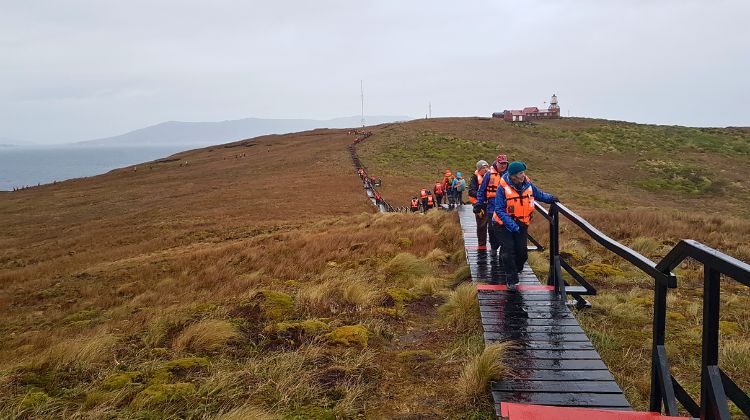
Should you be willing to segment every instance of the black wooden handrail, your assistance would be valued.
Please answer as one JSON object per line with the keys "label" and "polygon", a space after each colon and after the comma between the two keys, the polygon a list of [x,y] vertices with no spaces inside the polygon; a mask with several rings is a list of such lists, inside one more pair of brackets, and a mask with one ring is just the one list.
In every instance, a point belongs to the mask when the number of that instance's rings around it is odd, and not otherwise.
{"label": "black wooden handrail", "polygon": [[[584,287],[586,294],[596,294],[596,289],[559,256],[559,229],[560,216],[564,216],[602,246],[621,257],[654,279],[654,308],[653,315],[650,411],[661,412],[663,407],[669,415],[678,416],[677,401],[693,416],[705,419],[729,419],[728,401],[732,401],[746,415],[750,416],[750,397],[733,382],[718,366],[719,346],[720,279],[722,274],[750,287],[750,265],[694,240],[682,240],[657,264],[639,253],[607,236],[561,203],[552,203],[548,211],[537,202],[535,208],[550,224],[550,266],[548,284],[553,285],[561,298],[565,298],[567,282],[561,277],[563,269]],[[701,395],[699,406],[671,374],[665,347],[667,299],[668,289],[677,287],[677,278],[671,271],[687,258],[691,258],[703,264],[704,269],[703,318],[701,374]],[[584,307],[587,302],[580,297],[581,293],[570,293],[578,302],[577,307]]]}

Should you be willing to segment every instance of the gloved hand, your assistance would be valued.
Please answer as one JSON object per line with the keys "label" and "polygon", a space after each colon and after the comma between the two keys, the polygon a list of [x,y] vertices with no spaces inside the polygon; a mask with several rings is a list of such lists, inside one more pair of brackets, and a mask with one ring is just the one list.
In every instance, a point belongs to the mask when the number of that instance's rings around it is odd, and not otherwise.
{"label": "gloved hand", "polygon": [[558,200],[557,196],[552,195],[551,198],[551,202],[555,203],[559,202],[559,198]]}
{"label": "gloved hand", "polygon": [[520,232],[520,228],[518,224],[516,223],[513,224],[506,227],[512,233],[516,233]]}
{"label": "gloved hand", "polygon": [[483,209],[482,206],[477,205],[473,205],[473,213],[475,214],[479,214],[481,213]]}

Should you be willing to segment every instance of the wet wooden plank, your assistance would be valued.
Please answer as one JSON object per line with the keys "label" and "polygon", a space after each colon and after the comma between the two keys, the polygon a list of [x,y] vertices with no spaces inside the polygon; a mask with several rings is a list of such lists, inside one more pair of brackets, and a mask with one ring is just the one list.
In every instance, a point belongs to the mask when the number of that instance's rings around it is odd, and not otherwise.
{"label": "wet wooden plank", "polygon": [[615,407],[630,408],[629,404],[622,393],[617,394],[607,393],[556,393],[534,392],[492,391],[492,394],[495,401],[509,401],[520,403],[563,406],[580,406]]}
{"label": "wet wooden plank", "polygon": [[526,341],[504,340],[489,340],[487,344],[509,341],[518,348],[523,349],[532,349],[563,350],[593,350],[594,348],[590,342],[584,341],[569,341],[552,343],[547,341]]}
{"label": "wet wooden plank", "polygon": [[552,343],[570,341],[589,342],[588,337],[584,334],[565,334],[543,333],[525,333],[521,331],[506,331],[504,332],[485,332],[483,333],[485,340],[497,340],[520,339],[527,341],[546,341]]}
{"label": "wet wooden plank", "polygon": [[512,375],[513,379],[537,380],[552,381],[614,381],[614,378],[610,371],[605,369],[593,370],[541,370],[519,369],[514,369]]}
{"label": "wet wooden plank", "polygon": [[[584,333],[580,326],[571,326],[548,325],[544,326],[530,326],[518,327],[521,331],[529,333],[553,333],[557,334]],[[499,323],[495,324],[483,324],[483,328],[485,332],[502,332],[507,330],[508,328],[505,323]]]}
{"label": "wet wooden plank", "polygon": [[516,359],[510,358],[503,360],[512,368],[516,368],[539,370],[606,370],[607,368],[601,359],[592,360],[588,359],[582,360],[572,359],[574,360],[535,359],[520,357]]}
{"label": "wet wooden plank", "polygon": [[538,381],[513,379],[515,380],[508,380],[492,382],[491,387],[492,391],[503,391],[507,392],[512,391],[540,392],[557,393],[621,393],[619,386],[613,381]]}
{"label": "wet wooden plank", "polygon": [[507,325],[510,328],[516,328],[520,326],[537,326],[535,325],[544,326],[554,325],[565,326],[567,325],[572,326],[578,326],[579,324],[575,318],[565,318],[555,319],[551,321],[548,319],[532,319],[508,317],[500,320],[493,316],[488,316],[483,320],[483,324]]}

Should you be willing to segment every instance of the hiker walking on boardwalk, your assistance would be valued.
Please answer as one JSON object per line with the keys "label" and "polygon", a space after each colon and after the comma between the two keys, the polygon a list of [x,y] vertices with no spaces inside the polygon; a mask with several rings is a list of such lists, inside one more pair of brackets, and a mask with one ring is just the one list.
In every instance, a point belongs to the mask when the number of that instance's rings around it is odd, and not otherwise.
{"label": "hiker walking on boardwalk", "polygon": [[449,169],[447,169],[444,176],[443,181],[443,190],[446,197],[447,204],[449,205],[449,208],[452,208],[452,185],[455,178],[452,173]]}
{"label": "hiker walking on boardwalk", "polygon": [[498,228],[497,233],[504,270],[507,276],[506,281],[509,288],[514,289],[519,280],[518,276],[528,258],[527,248],[528,228],[534,208],[535,199],[547,203],[557,202],[558,198],[539,189],[526,177],[527,167],[525,163],[516,161],[510,164],[506,173],[502,176],[496,193],[492,226]]}
{"label": "hiker walking on boardwalk", "polygon": [[426,213],[428,203],[428,199],[429,191],[426,189],[421,189],[420,192],[420,202],[423,214],[425,211]]}
{"label": "hiker walking on boardwalk", "polygon": [[419,200],[416,196],[411,199],[410,208],[412,212],[417,212],[419,209]]}
{"label": "hiker walking on boardwalk", "polygon": [[[483,160],[479,160],[476,165],[477,170],[474,173],[470,179],[468,190],[469,200],[472,205],[476,205],[479,186],[483,180],[484,174],[488,172],[489,168],[489,164]],[[477,228],[478,245],[481,247],[486,247],[488,228],[488,223],[492,215],[484,210],[486,209],[480,209],[480,211],[475,213]]]}
{"label": "hiker walking on boardwalk", "polygon": [[434,188],[434,192],[436,204],[438,206],[442,205],[442,201],[444,193],[443,183],[439,180],[435,182]]}
{"label": "hiker walking on boardwalk", "polygon": [[[474,214],[479,214],[484,210],[490,219],[495,209],[495,199],[500,181],[508,166],[508,160],[506,155],[500,154],[493,163],[488,172],[485,173],[477,193],[477,201],[473,208]],[[494,229],[492,224],[488,223],[489,237],[492,255],[495,255],[500,245],[497,235],[497,229]]]}
{"label": "hiker walking on boardwalk", "polygon": [[459,205],[463,205],[463,192],[466,188],[466,182],[463,178],[461,172],[457,172],[456,177],[453,182],[454,200],[454,204]]}

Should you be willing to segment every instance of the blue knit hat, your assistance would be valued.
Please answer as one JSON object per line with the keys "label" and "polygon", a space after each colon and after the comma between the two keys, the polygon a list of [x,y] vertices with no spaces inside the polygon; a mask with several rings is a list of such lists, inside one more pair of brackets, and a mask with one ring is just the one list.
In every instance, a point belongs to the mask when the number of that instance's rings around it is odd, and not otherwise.
{"label": "blue knit hat", "polygon": [[514,175],[520,172],[528,170],[527,169],[526,163],[518,161],[513,161],[515,162],[510,163],[507,169],[508,174],[510,175]]}

